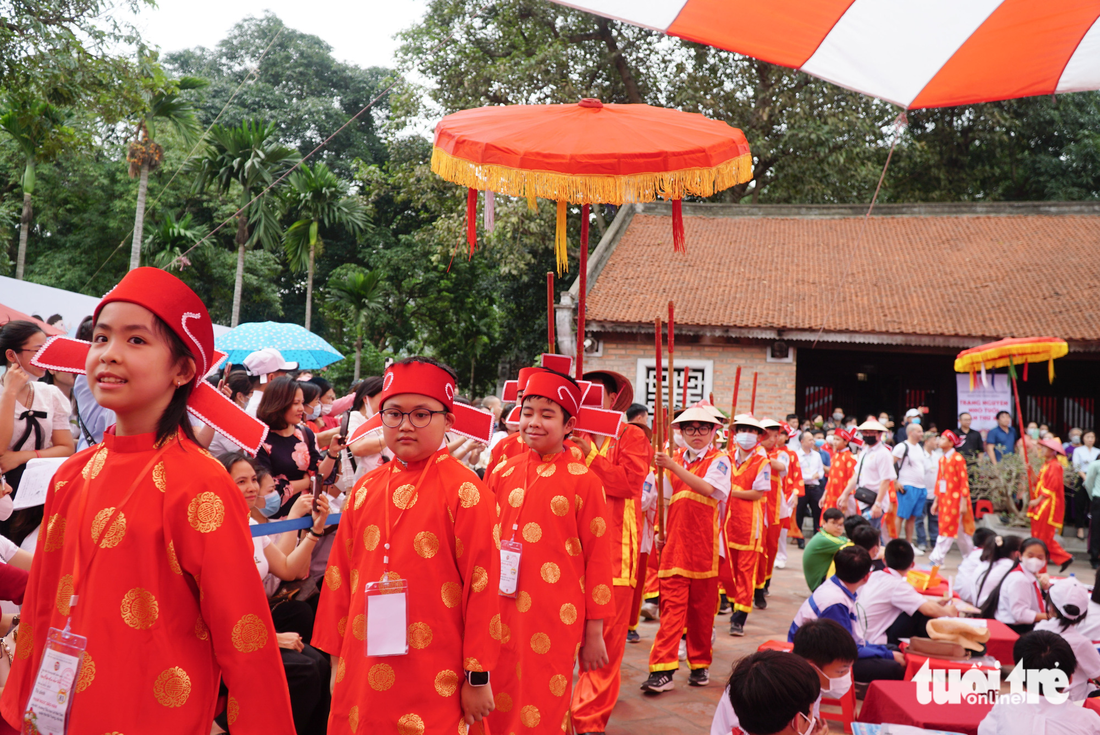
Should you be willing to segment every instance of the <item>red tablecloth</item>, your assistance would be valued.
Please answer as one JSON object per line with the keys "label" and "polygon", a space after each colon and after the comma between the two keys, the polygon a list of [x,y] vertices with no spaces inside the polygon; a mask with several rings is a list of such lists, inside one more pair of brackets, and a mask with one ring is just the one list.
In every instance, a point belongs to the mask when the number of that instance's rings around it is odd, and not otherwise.
{"label": "red tablecloth", "polygon": [[865,723],[909,725],[934,730],[941,730],[976,735],[979,724],[992,708],[993,704],[920,704],[917,699],[916,684],[908,681],[875,681],[870,684],[856,721]]}
{"label": "red tablecloth", "polygon": [[[911,681],[925,661],[929,662],[930,669],[935,670],[939,669],[946,670],[957,669],[961,671],[966,671],[974,668],[974,662],[968,661],[954,661],[927,657],[922,655],[905,652],[906,664],[905,681]],[[978,668],[985,671],[999,671],[998,668],[985,664],[980,664]]]}
{"label": "red tablecloth", "polygon": [[1083,706],[1088,709],[1092,710],[1100,714],[1100,698],[1093,697],[1091,698],[1085,698]]}
{"label": "red tablecloth", "polygon": [[1009,666],[1015,663],[1012,650],[1019,636],[1016,632],[1003,623],[993,619],[987,619],[986,623],[990,633],[990,639],[986,644],[988,655],[998,659],[1002,666]]}

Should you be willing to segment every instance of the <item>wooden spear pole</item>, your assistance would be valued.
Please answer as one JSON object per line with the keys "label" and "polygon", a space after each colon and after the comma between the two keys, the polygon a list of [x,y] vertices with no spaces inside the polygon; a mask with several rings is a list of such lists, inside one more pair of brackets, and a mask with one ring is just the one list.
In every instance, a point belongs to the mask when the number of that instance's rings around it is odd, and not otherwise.
{"label": "wooden spear pole", "polygon": [[[666,420],[671,422],[674,416],[674,385],[675,381],[674,366],[674,311],[673,302],[669,301],[668,307],[669,311],[668,332],[667,342],[668,348],[668,404]],[[668,433],[666,435],[670,441],[672,436],[671,429],[671,424],[669,423]]]}
{"label": "wooden spear pole", "polygon": [[690,368],[686,365],[683,370],[683,380],[682,403],[682,407],[688,407],[688,383],[690,375]]}
{"label": "wooden spear pole", "polygon": [[555,339],[554,335],[555,325],[554,300],[554,272],[546,272],[547,290],[547,307],[548,341],[548,353],[555,353]]}
{"label": "wooden spear pole", "polygon": [[[662,320],[658,317],[655,321],[655,366],[654,421],[654,435],[655,453],[665,451],[664,420],[662,386]],[[658,503],[657,525],[659,536],[662,541],[666,538],[665,529],[664,468],[656,468]]]}
{"label": "wooden spear pole", "polygon": [[741,367],[737,366],[735,374],[735,383],[733,391],[730,420],[732,425],[733,418],[737,415],[736,412],[738,401],[739,387],[741,375]]}
{"label": "wooden spear pole", "polygon": [[751,392],[750,414],[755,416],[755,404],[756,400],[757,390],[758,373],[754,371],[753,375],[752,394]]}

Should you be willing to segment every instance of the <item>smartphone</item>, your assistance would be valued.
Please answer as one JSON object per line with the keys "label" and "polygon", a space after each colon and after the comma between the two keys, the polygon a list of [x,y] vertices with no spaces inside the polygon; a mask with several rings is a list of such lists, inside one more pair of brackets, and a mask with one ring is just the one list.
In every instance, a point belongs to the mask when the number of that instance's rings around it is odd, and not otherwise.
{"label": "smartphone", "polygon": [[316,512],[317,510],[318,499],[322,491],[323,493],[322,480],[319,474],[314,474],[311,480],[312,508],[312,512]]}
{"label": "smartphone", "polygon": [[343,413],[340,424],[339,435],[340,444],[345,445],[348,438],[350,419],[350,411]]}

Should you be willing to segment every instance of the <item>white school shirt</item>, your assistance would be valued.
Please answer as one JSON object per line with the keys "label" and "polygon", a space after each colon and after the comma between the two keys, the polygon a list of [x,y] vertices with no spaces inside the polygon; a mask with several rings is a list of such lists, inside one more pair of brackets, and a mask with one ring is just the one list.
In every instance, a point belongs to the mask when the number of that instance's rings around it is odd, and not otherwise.
{"label": "white school shirt", "polygon": [[259,388],[256,388],[251,395],[248,403],[245,408],[245,412],[252,417],[256,417],[259,404],[262,399],[263,393]]}
{"label": "white school shirt", "polygon": [[[900,485],[926,489],[926,475],[928,458],[921,444],[912,444],[906,441],[895,446],[892,452],[892,457],[898,460],[902,460],[897,478]],[[908,454],[904,453],[908,446]]]}
{"label": "white school shirt", "polygon": [[[273,542],[270,535],[254,536],[252,540],[254,548],[254,561],[268,597],[274,594],[278,589],[281,580],[270,573],[269,563],[266,557],[265,548]],[[249,518],[250,526],[259,524],[254,519]]]}
{"label": "white school shirt", "polygon": [[643,484],[641,503],[641,508],[643,515],[643,526],[640,544],[640,553],[647,554],[651,552],[653,548],[655,536],[656,507],[657,503],[656,480],[652,470],[647,476]]}
{"label": "white school shirt", "polygon": [[974,589],[975,600],[973,604],[980,607],[986,602],[992,592],[1013,567],[1015,561],[1006,558],[996,561],[983,583],[982,577],[989,567],[989,562],[981,562],[975,574]]}
{"label": "white school shirt", "polygon": [[1092,641],[1100,641],[1100,604],[1094,601],[1090,600],[1087,613],[1085,619],[1076,625],[1077,632]]}
{"label": "white school shirt", "polygon": [[980,574],[988,567],[988,563],[984,563],[980,560],[984,549],[976,548],[966,555],[959,565],[954,582],[954,590],[960,598],[969,603],[974,604],[977,583]]}
{"label": "white school shirt", "polygon": [[1094,446],[1090,448],[1082,445],[1074,449],[1072,453],[1072,464],[1075,471],[1083,473],[1088,471],[1090,465],[1100,457],[1100,448]]}
{"label": "white school shirt", "polygon": [[[710,735],[729,735],[736,731],[740,735],[739,721],[730,699],[729,687],[727,685],[716,708],[711,724]],[[815,718],[819,716],[820,710],[821,694],[811,707],[811,713]]]}
{"label": "white school shirt", "polygon": [[1097,735],[1100,731],[1100,715],[1068,700],[1060,704],[1053,704],[1040,694],[1036,703],[996,703],[979,725],[976,735]]}
{"label": "white school shirt", "polygon": [[1083,701],[1094,688],[1087,679],[1100,677],[1100,653],[1092,642],[1078,631],[1076,626],[1070,626],[1062,631],[1063,622],[1055,619],[1036,622],[1035,630],[1044,630],[1059,634],[1073,649],[1077,661],[1077,665],[1066,693],[1072,701]]}
{"label": "white school shirt", "polygon": [[871,644],[885,645],[887,641],[886,631],[903,612],[911,616],[927,601],[907,580],[902,574],[893,569],[889,568],[873,572],[868,581],[858,592],[858,601],[864,612],[866,623],[866,643]]}
{"label": "white school shirt", "polygon": [[1045,604],[1040,608],[1041,589],[1038,584],[1037,578],[1021,566],[1020,566],[1005,576],[1001,589],[995,619],[1006,624],[1033,624],[1037,614],[1045,611]]}
{"label": "white school shirt", "polygon": [[70,418],[72,412],[71,403],[56,386],[36,381],[33,385],[33,395],[31,405],[26,407],[17,399],[15,403],[12,434],[9,446],[0,449],[16,451],[30,451],[35,449],[35,433],[33,428],[19,446],[14,446],[23,436],[29,423],[27,419],[18,418],[24,413],[30,411],[46,415],[35,417],[41,428],[42,446],[38,449],[47,449],[53,447],[53,432],[60,430],[71,431]]}

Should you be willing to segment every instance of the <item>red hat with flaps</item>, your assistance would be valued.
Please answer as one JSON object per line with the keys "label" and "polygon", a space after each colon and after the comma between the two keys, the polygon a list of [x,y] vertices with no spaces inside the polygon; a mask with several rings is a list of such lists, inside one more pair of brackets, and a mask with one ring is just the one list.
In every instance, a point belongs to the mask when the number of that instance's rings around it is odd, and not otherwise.
{"label": "red hat with flaps", "polygon": [[[100,302],[95,311],[96,320],[105,305],[114,302],[130,302],[146,308],[163,321],[179,338],[193,355],[196,365],[193,389],[188,402],[188,411],[241,447],[255,454],[269,431],[267,425],[250,416],[204,379],[226,356],[215,349],[212,323],[207,310],[200,298],[184,283],[173,275],[156,268],[145,267],[130,271]],[[31,361],[40,368],[85,375],[90,343],[55,336],[48,341]]]}
{"label": "red hat with flaps", "polygon": [[[607,410],[588,405],[583,401],[584,391],[575,383],[562,375],[547,370],[533,375],[529,378],[524,393],[524,398],[531,396],[540,396],[559,404],[562,408],[577,419],[576,430],[588,433],[609,436],[617,436],[624,417],[622,412]],[[602,406],[602,393],[600,398]]]}

